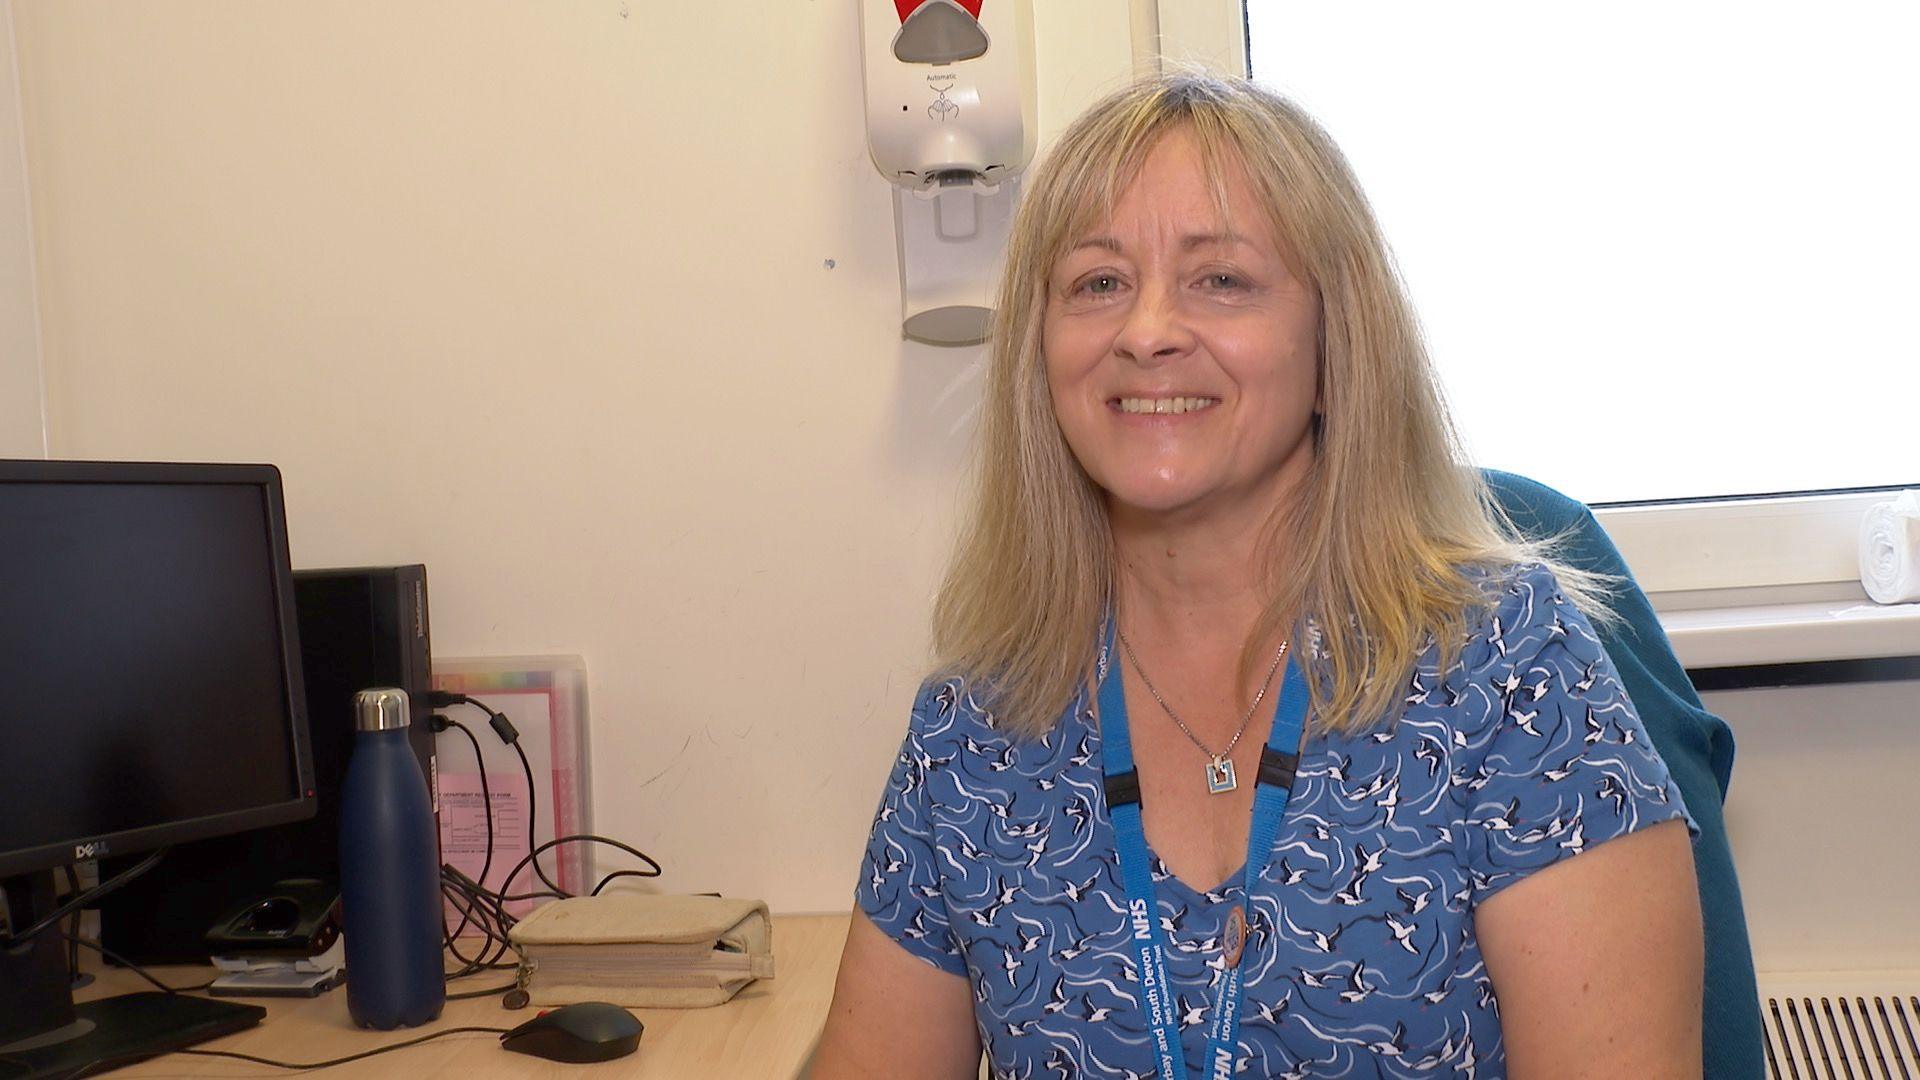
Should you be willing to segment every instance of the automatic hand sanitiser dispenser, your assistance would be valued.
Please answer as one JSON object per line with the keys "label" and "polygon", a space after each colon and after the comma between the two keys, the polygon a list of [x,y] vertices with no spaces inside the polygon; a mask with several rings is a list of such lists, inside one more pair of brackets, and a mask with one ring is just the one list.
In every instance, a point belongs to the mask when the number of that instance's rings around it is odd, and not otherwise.
{"label": "automatic hand sanitiser dispenser", "polygon": [[872,161],[893,187],[904,335],[934,344],[959,345],[984,341],[991,309],[989,287],[1007,237],[1019,191],[1018,176],[1033,157],[1036,133],[1031,0],[860,0],[868,138]]}

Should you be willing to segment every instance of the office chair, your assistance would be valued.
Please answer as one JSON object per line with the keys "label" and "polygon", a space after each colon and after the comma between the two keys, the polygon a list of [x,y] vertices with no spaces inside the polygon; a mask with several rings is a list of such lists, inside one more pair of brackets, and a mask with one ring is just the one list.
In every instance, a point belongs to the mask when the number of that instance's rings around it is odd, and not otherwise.
{"label": "office chair", "polygon": [[1746,1080],[1763,1076],[1761,1021],[1753,962],[1737,878],[1725,829],[1723,803],[1731,775],[1735,747],[1728,725],[1705,709],[1647,600],[1613,543],[1584,504],[1536,482],[1513,474],[1486,469],[1483,474],[1496,501],[1525,536],[1539,538],[1565,534],[1558,556],[1576,567],[1618,576],[1624,582],[1610,598],[1624,622],[1616,629],[1596,628],[1653,743],[1667,765],[1700,831],[1693,845],[1705,933],[1704,1028],[1705,1080]]}

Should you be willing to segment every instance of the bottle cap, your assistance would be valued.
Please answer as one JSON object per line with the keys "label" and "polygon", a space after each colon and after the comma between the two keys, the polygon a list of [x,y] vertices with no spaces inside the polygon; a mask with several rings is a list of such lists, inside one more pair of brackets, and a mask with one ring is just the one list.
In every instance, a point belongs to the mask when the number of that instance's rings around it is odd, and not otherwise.
{"label": "bottle cap", "polygon": [[405,691],[397,688],[377,688],[359,691],[355,698],[356,731],[382,731],[406,728],[410,723],[409,699]]}

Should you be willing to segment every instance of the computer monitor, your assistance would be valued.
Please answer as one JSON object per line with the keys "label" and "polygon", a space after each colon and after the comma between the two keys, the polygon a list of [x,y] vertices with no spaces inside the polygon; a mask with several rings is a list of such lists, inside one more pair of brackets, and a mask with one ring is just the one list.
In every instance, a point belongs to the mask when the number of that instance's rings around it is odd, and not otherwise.
{"label": "computer monitor", "polygon": [[73,1005],[60,925],[21,939],[54,908],[56,868],[109,854],[123,854],[310,817],[315,805],[282,488],[277,469],[264,465],[0,461],[0,875],[8,918],[0,939],[0,1076],[66,1074],[94,1062],[134,1060],[255,1023],[263,1011],[251,1006],[155,993]]}

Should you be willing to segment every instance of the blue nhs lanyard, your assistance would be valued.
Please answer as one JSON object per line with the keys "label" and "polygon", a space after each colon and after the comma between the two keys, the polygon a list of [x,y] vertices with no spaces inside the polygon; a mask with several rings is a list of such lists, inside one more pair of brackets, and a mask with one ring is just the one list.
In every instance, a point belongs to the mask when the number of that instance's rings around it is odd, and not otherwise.
{"label": "blue nhs lanyard", "polygon": [[[1134,761],[1121,678],[1112,670],[1114,624],[1109,620],[1102,657],[1098,702],[1102,760],[1109,816],[1116,834],[1121,874],[1128,897],[1129,917],[1152,1046],[1161,1080],[1185,1080],[1187,1074],[1180,1036],[1175,996],[1166,976],[1162,936],[1142,825],[1139,779]],[[1309,697],[1304,678],[1289,657],[1270,735],[1262,753],[1245,866],[1243,903],[1250,905],[1256,883],[1264,873],[1293,786]],[[1237,952],[1224,972],[1209,1031],[1204,1075],[1210,1080],[1232,1077],[1238,1054],[1237,1034],[1240,1022],[1241,969]]]}

